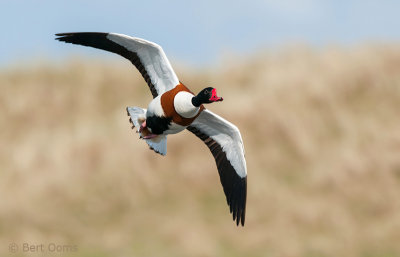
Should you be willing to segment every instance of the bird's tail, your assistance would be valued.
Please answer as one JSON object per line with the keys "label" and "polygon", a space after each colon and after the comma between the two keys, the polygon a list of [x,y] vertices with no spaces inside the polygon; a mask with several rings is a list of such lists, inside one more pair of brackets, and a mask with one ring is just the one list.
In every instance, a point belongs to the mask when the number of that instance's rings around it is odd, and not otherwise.
{"label": "bird's tail", "polygon": [[[127,107],[127,113],[130,118],[129,118],[133,130],[136,126],[137,131],[140,135],[140,138],[143,138],[144,135],[141,134],[145,131],[140,132],[140,127],[142,123],[146,120],[146,114],[147,110],[139,107]],[[163,135],[160,135],[150,139],[144,139],[151,149],[158,153],[162,155],[166,155],[167,151],[167,137]]]}

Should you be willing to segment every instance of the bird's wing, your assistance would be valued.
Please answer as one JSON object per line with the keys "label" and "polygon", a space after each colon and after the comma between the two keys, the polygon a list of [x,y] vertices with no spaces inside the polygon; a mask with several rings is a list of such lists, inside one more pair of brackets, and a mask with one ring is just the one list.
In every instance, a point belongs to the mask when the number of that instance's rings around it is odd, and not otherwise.
{"label": "bird's wing", "polygon": [[118,54],[130,60],[139,71],[147,83],[154,98],[159,95],[173,88],[180,83],[173,69],[164,52],[160,46],[152,42],[142,39],[114,33],[84,32],[80,32],[78,33],[62,33],[56,34],[56,40],[62,41],[68,43],[83,45],[105,50]]}
{"label": "bird's wing", "polygon": [[220,178],[230,211],[233,215],[233,220],[236,220],[237,226],[240,222],[244,226],[246,207],[247,183],[247,173],[244,148],[240,132],[236,126],[219,116],[205,109],[187,129],[201,139],[209,148],[215,159]]}

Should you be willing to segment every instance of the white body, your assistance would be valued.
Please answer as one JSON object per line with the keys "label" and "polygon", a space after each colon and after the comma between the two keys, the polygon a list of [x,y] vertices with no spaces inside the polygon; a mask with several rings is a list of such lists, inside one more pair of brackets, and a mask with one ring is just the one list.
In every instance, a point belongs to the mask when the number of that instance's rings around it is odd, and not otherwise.
{"label": "white body", "polygon": [[156,115],[156,116],[160,117],[164,117],[165,115],[165,114],[161,105],[161,95],[159,95],[150,102],[148,106],[146,116],[148,117]]}
{"label": "white body", "polygon": [[176,134],[184,130],[185,128],[186,130],[186,126],[182,126],[173,122],[171,122],[171,124],[168,130],[165,131],[164,134]]}
{"label": "white body", "polygon": [[[174,107],[177,113],[183,117],[187,118],[191,118],[197,115],[201,107],[196,107],[192,104],[191,100],[194,95],[190,93],[186,92],[179,92],[174,99]],[[164,117],[165,114],[161,105],[161,96],[159,95],[151,101],[149,105],[147,110],[146,117],[149,117],[155,115],[159,117]],[[175,134],[180,132],[184,130],[187,126],[182,126],[173,122],[171,122],[170,128],[163,133],[166,134]]]}

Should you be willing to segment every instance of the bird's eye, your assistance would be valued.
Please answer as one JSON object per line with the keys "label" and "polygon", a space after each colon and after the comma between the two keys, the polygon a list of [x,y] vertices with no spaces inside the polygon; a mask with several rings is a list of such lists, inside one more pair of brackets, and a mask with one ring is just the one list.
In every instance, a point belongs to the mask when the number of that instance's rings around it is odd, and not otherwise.
{"label": "bird's eye", "polygon": [[210,92],[207,90],[205,90],[204,93],[207,94]]}

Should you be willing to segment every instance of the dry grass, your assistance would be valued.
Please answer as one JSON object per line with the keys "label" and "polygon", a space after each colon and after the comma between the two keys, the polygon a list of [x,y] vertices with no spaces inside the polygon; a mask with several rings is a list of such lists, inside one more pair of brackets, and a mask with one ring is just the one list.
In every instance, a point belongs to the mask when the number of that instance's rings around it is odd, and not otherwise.
{"label": "dry grass", "polygon": [[[319,51],[306,48],[287,49],[277,53],[265,52],[251,58],[235,57],[227,58],[219,70],[196,72],[179,68],[180,79],[196,92],[208,85],[215,86],[226,101],[208,107],[235,123],[242,130],[249,170],[247,219],[245,228],[236,227],[231,220],[211,154],[199,140],[187,132],[169,137],[168,156],[162,157],[150,151],[130,129],[125,106],[145,106],[152,99],[142,79],[129,64],[116,58],[112,64],[71,60],[65,65],[44,64],[34,67],[10,68],[0,72],[0,136],[0,256],[7,256],[9,242],[76,244],[79,250],[70,256],[344,256],[400,256],[400,99],[400,46],[369,46],[350,49],[326,49]],[[41,256],[27,252],[25,256]]]}

